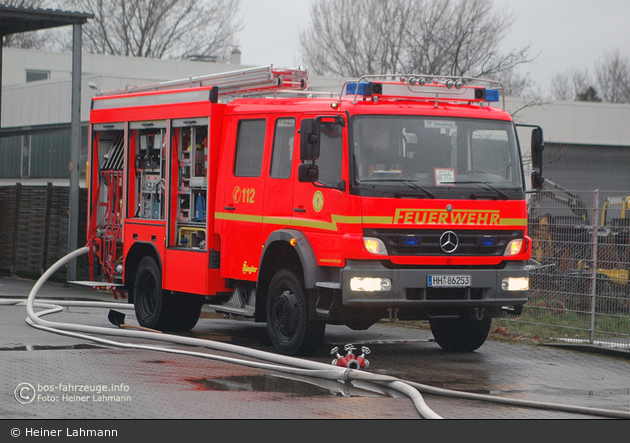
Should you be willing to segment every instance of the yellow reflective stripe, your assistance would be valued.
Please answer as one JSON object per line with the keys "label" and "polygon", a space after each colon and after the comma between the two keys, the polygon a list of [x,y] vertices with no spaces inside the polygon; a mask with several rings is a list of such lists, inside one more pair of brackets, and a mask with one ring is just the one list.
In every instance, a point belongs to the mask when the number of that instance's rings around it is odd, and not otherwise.
{"label": "yellow reflective stripe", "polygon": [[238,214],[222,212],[215,212],[215,219],[247,222],[271,224],[305,227],[333,231],[338,231],[338,224],[362,224],[362,216],[354,216],[350,217],[338,215],[332,215],[332,221],[328,222],[319,220],[282,217],[267,217],[255,215]]}
{"label": "yellow reflective stripe", "polygon": [[230,213],[223,213],[215,212],[215,219],[229,220],[238,221],[251,222],[258,223],[262,223],[263,217],[259,215],[238,214]]}
{"label": "yellow reflective stripe", "polygon": [[[268,217],[257,215],[240,214],[220,212],[215,212],[215,219],[256,223],[274,224],[301,227],[305,227],[333,231],[338,231],[338,224],[386,224],[393,225],[393,217],[381,216],[352,216],[332,215],[332,219],[330,222],[321,220],[280,217]],[[498,221],[501,226],[527,226],[528,218],[503,218]],[[424,225],[437,225],[437,223],[427,223]],[[396,224],[396,226],[402,226],[402,224]],[[476,225],[471,223],[470,226]]]}
{"label": "yellow reflective stripe", "polygon": [[363,218],[363,222],[367,224],[393,224],[393,217],[383,216],[366,216],[364,217]]}
{"label": "yellow reflective stripe", "polygon": [[509,226],[507,225],[516,226],[525,226],[529,223],[527,218],[501,218],[499,224],[503,226]]}

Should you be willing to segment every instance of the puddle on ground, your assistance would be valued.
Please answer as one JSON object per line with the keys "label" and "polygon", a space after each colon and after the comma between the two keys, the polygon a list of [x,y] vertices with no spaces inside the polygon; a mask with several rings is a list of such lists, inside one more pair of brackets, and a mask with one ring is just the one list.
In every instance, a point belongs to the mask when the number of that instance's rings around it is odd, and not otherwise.
{"label": "puddle on ground", "polygon": [[187,379],[187,381],[195,384],[198,390],[221,391],[275,392],[288,394],[294,397],[331,396],[340,396],[347,397],[358,396],[367,397],[384,396],[383,393],[355,387],[353,384],[321,379],[291,375],[257,375],[253,376],[236,376],[221,378]]}
{"label": "puddle on ground", "polygon": [[103,346],[94,345],[86,344],[79,344],[77,345],[56,346],[48,345],[30,345],[11,347],[0,347],[0,351],[25,351],[48,350],[71,350],[98,349],[103,349]]}

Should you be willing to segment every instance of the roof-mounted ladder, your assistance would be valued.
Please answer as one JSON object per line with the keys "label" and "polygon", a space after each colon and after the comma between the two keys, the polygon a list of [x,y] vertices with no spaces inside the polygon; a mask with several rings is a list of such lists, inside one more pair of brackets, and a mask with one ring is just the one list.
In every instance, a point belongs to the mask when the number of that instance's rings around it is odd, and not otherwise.
{"label": "roof-mounted ladder", "polygon": [[293,68],[289,69],[279,68],[270,65],[260,67],[195,77],[190,77],[186,79],[177,80],[139,86],[129,86],[124,89],[102,92],[101,97],[117,95],[180,90],[191,88],[218,87],[220,95],[243,95],[266,92],[272,92],[280,90],[305,90],[309,84],[309,75],[308,70],[300,68]]}

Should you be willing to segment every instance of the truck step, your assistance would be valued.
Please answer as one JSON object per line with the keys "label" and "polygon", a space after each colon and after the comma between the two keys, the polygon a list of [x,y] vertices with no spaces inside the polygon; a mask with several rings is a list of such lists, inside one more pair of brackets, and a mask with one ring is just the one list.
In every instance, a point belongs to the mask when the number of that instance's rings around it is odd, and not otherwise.
{"label": "truck step", "polygon": [[341,287],[341,283],[335,282],[317,282],[315,283],[316,287],[331,289],[340,289]]}
{"label": "truck step", "polygon": [[218,313],[225,313],[244,316],[245,317],[254,317],[255,312],[253,307],[251,308],[246,307],[242,308],[229,305],[205,305],[208,309],[213,310]]}
{"label": "truck step", "polygon": [[69,281],[68,283],[73,285],[84,286],[90,287],[96,290],[108,290],[117,288],[124,287],[124,284],[120,283],[101,282],[89,281]]}

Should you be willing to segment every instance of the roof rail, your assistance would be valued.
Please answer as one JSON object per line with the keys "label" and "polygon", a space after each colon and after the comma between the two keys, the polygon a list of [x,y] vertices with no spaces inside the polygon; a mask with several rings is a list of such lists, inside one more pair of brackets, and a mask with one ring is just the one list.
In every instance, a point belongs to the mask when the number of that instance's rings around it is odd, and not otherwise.
{"label": "roof rail", "polygon": [[[443,76],[415,74],[388,74],[386,75],[365,75],[354,81],[345,82],[342,88],[339,101],[345,96],[354,96],[353,102],[355,105],[359,96],[370,97],[377,102],[379,98],[434,100],[436,108],[440,101],[491,102],[498,102],[500,94],[502,97],[504,110],[505,108],[504,86],[498,81],[469,77]],[[495,89],[491,89],[481,86],[476,86],[481,84],[492,85]]]}

